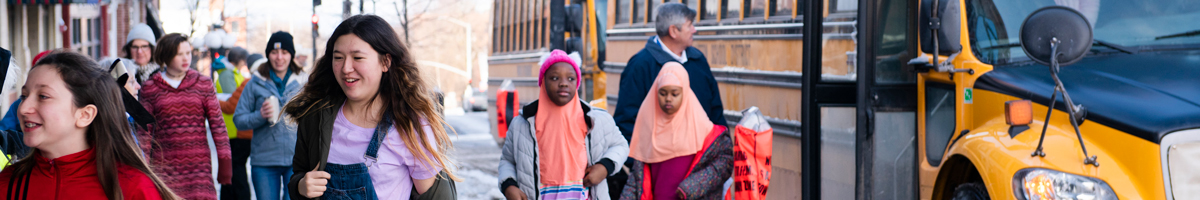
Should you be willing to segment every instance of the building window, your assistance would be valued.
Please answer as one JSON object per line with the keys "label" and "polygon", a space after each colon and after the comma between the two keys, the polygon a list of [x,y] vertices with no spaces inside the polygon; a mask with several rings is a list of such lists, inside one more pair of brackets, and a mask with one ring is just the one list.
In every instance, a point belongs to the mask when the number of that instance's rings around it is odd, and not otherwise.
{"label": "building window", "polygon": [[71,39],[72,37],[72,42],[73,44],[77,44],[81,42],[80,33],[81,20],[79,19],[72,19],[71,24],[72,34]]}
{"label": "building window", "polygon": [[101,54],[101,42],[98,40],[101,38],[102,26],[100,18],[93,18],[89,24],[89,45],[91,49],[91,54],[94,59],[100,59],[102,55]]}

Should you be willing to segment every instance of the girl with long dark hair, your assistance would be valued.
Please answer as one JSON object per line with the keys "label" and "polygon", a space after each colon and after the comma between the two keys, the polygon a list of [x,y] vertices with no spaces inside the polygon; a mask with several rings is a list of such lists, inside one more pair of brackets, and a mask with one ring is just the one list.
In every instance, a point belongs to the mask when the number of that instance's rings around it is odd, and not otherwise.
{"label": "girl with long dark hair", "polygon": [[55,52],[44,57],[32,67],[21,96],[25,101],[20,106],[18,113],[24,134],[24,144],[34,148],[32,153],[0,172],[0,193],[9,199],[52,199],[65,196],[86,199],[177,199],[137,152],[116,81],[101,70],[86,56],[71,52]]}
{"label": "girl with long dark hair", "polygon": [[447,170],[445,178],[454,179],[446,152],[451,146],[439,109],[426,86],[410,53],[387,22],[378,16],[361,15],[348,18],[335,29],[328,42],[324,56],[319,60],[302,92],[284,107],[284,112],[293,117],[298,124],[296,150],[292,168],[294,174],[288,184],[289,192],[293,199],[323,198],[380,199],[408,199],[413,195],[425,196],[430,191],[437,191],[439,171]]}

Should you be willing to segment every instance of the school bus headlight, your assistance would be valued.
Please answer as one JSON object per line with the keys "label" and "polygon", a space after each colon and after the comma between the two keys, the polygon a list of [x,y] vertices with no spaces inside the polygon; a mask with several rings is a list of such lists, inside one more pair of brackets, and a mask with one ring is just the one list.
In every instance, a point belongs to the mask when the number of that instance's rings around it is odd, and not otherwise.
{"label": "school bus headlight", "polygon": [[1105,182],[1096,178],[1076,175],[1047,169],[1033,168],[1019,170],[1014,177],[1014,185],[1016,196],[1029,200],[1056,200],[1067,199],[1090,200],[1114,200],[1118,199],[1109,185]]}

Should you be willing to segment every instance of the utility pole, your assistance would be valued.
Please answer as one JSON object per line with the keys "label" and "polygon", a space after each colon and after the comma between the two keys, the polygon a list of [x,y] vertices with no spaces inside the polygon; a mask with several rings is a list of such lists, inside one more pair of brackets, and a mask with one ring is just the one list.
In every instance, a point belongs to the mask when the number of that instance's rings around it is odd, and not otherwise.
{"label": "utility pole", "polygon": [[352,15],[351,12],[351,8],[353,3],[349,0],[344,0],[343,3],[343,19],[341,20],[344,20],[348,18]]}
{"label": "utility pole", "polygon": [[315,7],[321,4],[321,0],[314,0],[312,9],[313,13],[311,20],[312,20],[312,53],[311,57],[312,61],[312,66],[316,66],[318,57],[317,50],[317,41],[319,30],[318,24],[319,20],[318,16],[315,10]]}

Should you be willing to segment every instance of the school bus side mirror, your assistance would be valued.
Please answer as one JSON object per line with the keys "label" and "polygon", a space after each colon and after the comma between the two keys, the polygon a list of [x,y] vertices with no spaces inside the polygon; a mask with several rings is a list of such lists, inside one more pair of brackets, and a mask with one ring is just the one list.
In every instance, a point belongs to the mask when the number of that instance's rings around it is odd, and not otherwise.
{"label": "school bus side mirror", "polygon": [[[960,9],[958,0],[922,0],[921,3],[918,26],[922,52],[929,54],[934,54],[936,45],[937,54],[948,56],[959,52],[962,48],[960,41]],[[935,46],[935,35],[937,41]],[[934,10],[935,5],[938,9]]]}
{"label": "school bus side mirror", "polygon": [[1026,18],[1021,27],[1020,33],[1020,43],[1025,53],[1033,60],[1038,63],[1056,68],[1060,65],[1070,65],[1082,59],[1093,43],[1092,31],[1089,23],[1084,16],[1074,9],[1061,6],[1048,6],[1035,11]]}

